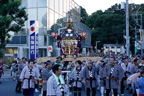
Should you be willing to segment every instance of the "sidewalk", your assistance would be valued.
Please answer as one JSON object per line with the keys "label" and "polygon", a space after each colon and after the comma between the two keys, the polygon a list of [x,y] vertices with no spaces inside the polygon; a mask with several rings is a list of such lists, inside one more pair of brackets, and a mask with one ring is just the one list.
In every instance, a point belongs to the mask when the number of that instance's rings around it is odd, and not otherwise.
{"label": "sidewalk", "polygon": [[13,77],[9,75],[11,75],[11,70],[9,69],[4,69],[4,76],[3,73],[1,78],[5,78],[3,79],[7,78],[11,78]]}

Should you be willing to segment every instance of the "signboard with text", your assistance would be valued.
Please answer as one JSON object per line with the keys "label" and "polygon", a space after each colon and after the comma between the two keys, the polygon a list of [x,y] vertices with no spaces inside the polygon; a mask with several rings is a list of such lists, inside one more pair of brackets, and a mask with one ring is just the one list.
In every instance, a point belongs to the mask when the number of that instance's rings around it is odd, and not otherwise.
{"label": "signboard with text", "polygon": [[38,58],[38,22],[34,20],[31,20],[30,23],[30,58],[31,60],[35,60],[36,58],[37,56]]}

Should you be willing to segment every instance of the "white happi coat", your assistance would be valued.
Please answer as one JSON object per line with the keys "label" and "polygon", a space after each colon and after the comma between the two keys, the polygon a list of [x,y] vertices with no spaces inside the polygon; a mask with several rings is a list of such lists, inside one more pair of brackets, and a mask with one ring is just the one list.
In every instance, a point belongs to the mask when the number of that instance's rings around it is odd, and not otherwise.
{"label": "white happi coat", "polygon": [[[48,79],[47,84],[47,96],[62,96],[62,92],[60,88],[60,84],[59,86],[60,82],[62,85],[63,83],[64,93],[67,94],[68,89],[65,83],[63,78],[60,78],[63,80],[60,80],[61,82],[60,81],[58,85],[58,83],[54,75],[54,74]],[[65,94],[65,96],[66,96],[66,95]]]}
{"label": "white happi coat", "polygon": [[[23,86],[22,87],[23,89],[28,89],[28,88],[35,88],[34,84],[35,85],[35,82],[32,81],[32,79],[30,79],[30,83],[29,83],[29,80],[28,80],[30,76],[30,70],[28,66],[25,66],[24,69],[22,71],[20,76],[20,79],[23,80]],[[35,69],[35,67],[32,68],[32,75],[34,77],[35,80],[38,80],[39,79],[39,72],[37,72],[37,70]],[[29,85],[30,84],[30,85]]]}

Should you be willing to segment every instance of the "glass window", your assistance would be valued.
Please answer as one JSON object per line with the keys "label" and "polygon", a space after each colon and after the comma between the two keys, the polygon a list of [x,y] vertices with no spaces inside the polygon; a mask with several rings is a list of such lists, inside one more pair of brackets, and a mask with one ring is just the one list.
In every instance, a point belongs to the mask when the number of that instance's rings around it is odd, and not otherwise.
{"label": "glass window", "polygon": [[14,35],[21,35],[21,34],[20,30],[19,32],[14,32]]}
{"label": "glass window", "polygon": [[39,34],[38,38],[39,42],[39,46],[44,46],[44,35],[42,35],[40,36]]}
{"label": "glass window", "polygon": [[39,57],[43,57],[43,50],[41,49],[39,49]]}
{"label": "glass window", "polygon": [[26,32],[27,28],[22,28],[21,31],[21,35],[25,35],[26,37],[27,34],[27,30]]}
{"label": "glass window", "polygon": [[38,7],[46,7],[47,5],[47,0],[38,0]]}
{"label": "glass window", "polygon": [[59,0],[59,12],[62,16],[63,14],[63,6],[64,8],[63,4],[63,0]]}
{"label": "glass window", "polygon": [[64,2],[64,11],[66,14],[67,10],[67,0],[63,0]]}
{"label": "glass window", "polygon": [[57,21],[59,18],[59,14],[55,13],[55,23],[57,23]]}
{"label": "glass window", "polygon": [[113,45],[111,48],[114,49]]}
{"label": "glass window", "polygon": [[54,17],[55,19],[54,11],[50,10],[49,11],[49,17],[50,15],[49,20],[49,24],[51,29],[52,25],[54,25],[54,19],[55,21]]}
{"label": "glass window", "polygon": [[116,47],[119,48],[120,48],[120,46]]}
{"label": "glass window", "polygon": [[57,23],[59,19],[59,14],[55,13],[55,22],[54,31],[57,32],[58,32],[58,30],[60,27],[58,23]]}
{"label": "glass window", "polygon": [[22,0],[21,6],[19,7],[23,7],[27,8],[27,0]]}
{"label": "glass window", "polygon": [[49,10],[51,9],[47,8],[47,30],[50,30],[50,15],[49,12],[50,14]]}
{"label": "glass window", "polygon": [[62,27],[63,23],[63,19],[61,15],[59,15],[59,19],[57,20],[57,24]]}
{"label": "glass window", "polygon": [[69,8],[71,9],[68,10],[72,10],[72,0],[68,1],[70,2]]}
{"label": "glass window", "polygon": [[73,9],[74,7],[74,2],[72,0],[72,4],[71,5]]}
{"label": "glass window", "polygon": [[60,0],[55,0],[55,11],[58,12],[59,12],[59,1],[62,1]]}
{"label": "glass window", "polygon": [[46,34],[47,26],[47,8],[39,8],[38,11],[38,17],[39,25],[38,23],[39,31],[39,32],[41,35]]}
{"label": "glass window", "polygon": [[30,8],[37,7],[38,1],[39,0],[27,0],[28,8]]}
{"label": "glass window", "polygon": [[55,0],[49,0],[49,5],[50,9],[54,10],[54,4]]}
{"label": "glass window", "polygon": [[70,8],[69,9],[70,3],[70,2],[71,1],[67,0],[67,12],[68,12]]}
{"label": "glass window", "polygon": [[21,36],[15,36],[11,38],[13,39],[8,43],[11,44],[20,44],[20,40],[21,42],[20,37]]}
{"label": "glass window", "polygon": [[27,44],[27,36],[21,36],[21,44]]}

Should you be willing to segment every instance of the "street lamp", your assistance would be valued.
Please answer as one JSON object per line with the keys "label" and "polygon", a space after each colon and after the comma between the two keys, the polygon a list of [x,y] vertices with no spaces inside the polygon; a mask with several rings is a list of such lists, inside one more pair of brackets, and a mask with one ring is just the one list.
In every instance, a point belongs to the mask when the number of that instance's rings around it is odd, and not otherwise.
{"label": "street lamp", "polygon": [[96,54],[97,52],[97,43],[101,42],[100,41],[96,41]]}

